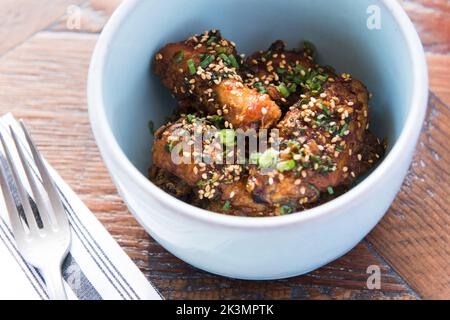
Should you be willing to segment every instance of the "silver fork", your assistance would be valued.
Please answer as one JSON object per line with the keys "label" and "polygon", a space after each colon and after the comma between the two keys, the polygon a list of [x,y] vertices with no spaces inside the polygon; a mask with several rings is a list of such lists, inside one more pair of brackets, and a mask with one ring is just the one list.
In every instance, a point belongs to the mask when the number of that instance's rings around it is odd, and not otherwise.
{"label": "silver fork", "polygon": [[[40,179],[28,162],[26,156],[26,150],[21,144],[14,130],[10,127],[11,135],[34,198],[37,211],[33,212],[30,197],[25,186],[20,177],[18,166],[13,159],[13,151],[0,132],[0,138],[11,174],[7,174],[8,170],[3,165],[0,171],[0,182],[16,243],[20,252],[26,261],[40,270],[45,280],[50,299],[61,300],[67,299],[62,278],[61,265],[68,253],[71,237],[70,228],[66,214],[58,192],[53,182],[41,156],[33,142],[23,122],[19,122],[25,134],[26,140],[39,173]],[[17,193],[13,190],[9,180],[13,180]],[[16,205],[14,193],[21,203]]]}

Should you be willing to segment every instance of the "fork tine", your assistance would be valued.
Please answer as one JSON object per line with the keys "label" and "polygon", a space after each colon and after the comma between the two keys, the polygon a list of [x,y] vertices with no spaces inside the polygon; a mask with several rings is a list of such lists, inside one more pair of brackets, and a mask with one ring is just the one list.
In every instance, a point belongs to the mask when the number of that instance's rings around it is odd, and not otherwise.
{"label": "fork tine", "polygon": [[8,164],[12,174],[18,193],[30,232],[38,232],[38,226],[30,204],[28,194],[25,189],[21,181],[16,167],[14,163],[9,149],[6,143],[2,134],[0,132],[0,139],[4,149]]}
{"label": "fork tine", "polygon": [[49,197],[58,226],[62,228],[69,226],[68,220],[60,197],[55,185],[45,165],[41,155],[38,151],[23,121],[19,120],[20,124],[22,128],[31,151],[35,162],[38,169],[40,173],[44,187]]}
{"label": "fork tine", "polygon": [[0,169],[0,183],[4,197],[7,209],[10,222],[15,236],[17,242],[19,237],[23,239],[26,236],[24,228],[15,202],[6,177],[3,166]]}
{"label": "fork tine", "polygon": [[29,164],[25,156],[25,152],[21,143],[20,143],[16,134],[12,127],[10,126],[11,135],[17,150],[23,167],[26,174],[33,193],[35,202],[39,212],[40,217],[44,225],[44,227],[51,226],[50,221],[51,218],[44,200],[43,194],[45,194],[42,188],[41,184],[36,182],[36,176],[32,172]]}

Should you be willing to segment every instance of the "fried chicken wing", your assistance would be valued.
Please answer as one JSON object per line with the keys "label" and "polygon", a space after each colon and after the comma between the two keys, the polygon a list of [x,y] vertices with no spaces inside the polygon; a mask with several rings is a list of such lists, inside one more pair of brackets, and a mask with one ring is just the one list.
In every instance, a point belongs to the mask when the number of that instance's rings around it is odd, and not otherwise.
{"label": "fried chicken wing", "polygon": [[270,205],[281,204],[297,209],[318,201],[322,193],[333,194],[335,188],[348,186],[359,176],[365,173],[383,153],[383,148],[379,141],[367,130],[368,118],[368,92],[362,83],[348,77],[330,77],[323,87],[323,91],[319,97],[303,94],[299,103],[292,107],[278,125],[280,132],[280,150],[278,162],[274,171],[262,174],[260,168],[254,166],[250,169],[249,182],[249,187],[255,198]]}
{"label": "fried chicken wing", "polygon": [[152,165],[149,169],[149,177],[152,182],[157,186],[166,192],[179,199],[188,202],[192,199],[192,188],[183,180],[174,175],[168,171],[164,170]]}
{"label": "fried chicken wing", "polygon": [[[313,207],[330,200],[347,191],[359,176],[364,174],[383,156],[385,147],[379,139],[369,131],[369,95],[366,86],[348,74],[336,75],[330,67],[322,67],[314,62],[314,47],[307,43],[302,50],[287,50],[283,41],[276,41],[268,50],[255,53],[244,61],[237,54],[234,43],[223,38],[218,31],[213,30],[178,43],[168,44],[158,52],[155,58],[154,70],[179,103],[179,108],[169,122],[156,131],[152,154],[153,164],[149,172],[150,179],[159,187],[178,198],[205,209],[229,215],[256,216],[268,216],[288,214]],[[238,142],[250,140],[248,136],[239,138],[237,133],[251,129],[271,129],[267,146],[262,148],[260,131],[254,131],[258,151],[252,150],[249,145],[241,149]]]}
{"label": "fried chicken wing", "polygon": [[[156,131],[152,154],[154,167],[152,176],[157,185],[168,187],[174,194],[173,180],[168,179],[167,174],[159,179],[156,170],[160,169],[182,180],[184,184],[192,188],[199,200],[206,200],[202,206],[215,207],[214,211],[238,215],[260,215],[269,210],[265,204],[255,202],[250,194],[246,189],[246,172],[243,166],[235,164],[226,164],[222,151],[227,149],[219,144],[223,143],[220,138],[222,130],[216,132],[217,128],[208,122],[207,118],[189,118],[185,116],[175,122],[163,126]],[[201,150],[196,149],[195,144],[200,142]],[[181,188],[186,192],[186,188]]]}
{"label": "fried chicken wing", "polygon": [[249,86],[258,90],[263,93],[268,93],[271,98],[280,106],[286,108],[291,106],[299,100],[300,95],[307,85],[311,85],[305,81],[311,71],[317,67],[313,60],[313,54],[312,49],[305,48],[304,50],[287,50],[286,45],[283,41],[279,40],[272,44],[267,51],[260,51],[255,53],[247,58],[244,63],[244,82]]}
{"label": "fried chicken wing", "polygon": [[163,83],[173,94],[182,106],[192,106],[211,115],[217,114],[222,115],[232,126],[242,128],[268,128],[275,124],[281,116],[281,112],[278,106],[267,94],[263,94],[252,88],[245,86],[241,77],[238,73],[241,58],[237,55],[234,43],[223,38],[218,31],[205,32],[202,36],[194,36],[184,41],[167,45],[156,54],[154,68],[155,74],[161,77]]}

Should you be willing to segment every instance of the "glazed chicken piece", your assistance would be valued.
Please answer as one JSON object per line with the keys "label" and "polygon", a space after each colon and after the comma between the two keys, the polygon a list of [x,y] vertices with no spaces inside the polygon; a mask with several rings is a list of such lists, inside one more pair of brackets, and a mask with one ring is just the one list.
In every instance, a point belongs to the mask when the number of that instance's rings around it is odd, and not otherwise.
{"label": "glazed chicken piece", "polygon": [[157,186],[166,192],[180,200],[187,202],[191,200],[193,192],[192,188],[184,181],[171,173],[170,172],[152,165],[149,169],[148,175],[151,181]]}
{"label": "glazed chicken piece", "polygon": [[348,187],[355,179],[366,172],[384,153],[384,149],[380,142],[368,131],[368,92],[362,83],[357,80],[351,79],[348,74],[342,77],[331,77],[323,85],[323,91],[319,96],[315,97],[308,94],[303,94],[300,101],[288,111],[284,118],[278,125],[280,132],[280,151],[276,166],[273,170],[263,174],[260,167],[253,165],[250,171],[248,182],[248,188],[258,202],[266,203],[271,206],[280,205],[293,210],[299,210],[309,207],[320,199],[322,194],[335,195],[336,190]]}
{"label": "glazed chicken piece", "polygon": [[241,58],[237,55],[234,43],[223,38],[219,31],[213,30],[200,36],[194,36],[184,41],[167,45],[158,52],[155,57],[154,68],[155,74],[161,77],[163,85],[170,89],[175,98],[179,101],[181,107],[192,106],[203,112],[212,115],[217,114],[221,116],[233,126],[244,129],[251,128],[268,128],[275,124],[281,118],[281,112],[278,106],[267,94],[263,94],[252,88],[245,86],[241,77],[238,73]]}
{"label": "glazed chicken piece", "polygon": [[[223,129],[215,134],[210,134],[218,128],[208,122],[208,118],[196,118],[185,116],[174,123],[167,124],[156,131],[152,154],[154,171],[161,170],[168,172],[182,181],[193,190],[194,198],[192,202],[206,208],[214,207],[214,211],[238,215],[264,215],[268,210],[268,206],[255,202],[250,194],[246,189],[247,174],[243,166],[236,164],[226,164],[226,159],[223,158],[222,150],[228,150],[226,146],[218,144],[229,143],[220,139],[227,129]],[[172,182],[166,177],[158,182],[157,176],[154,172],[151,176],[157,185],[173,186],[173,178]],[[203,151],[203,157],[201,157],[199,150],[195,148],[197,141],[201,141],[200,145]],[[212,135],[207,139],[206,134]],[[219,159],[223,159],[221,164]]]}
{"label": "glazed chicken piece", "polygon": [[[307,43],[302,50],[287,50],[283,41],[276,41],[267,51],[255,53],[244,62],[236,53],[235,45],[214,30],[178,43],[169,44],[160,50],[155,57],[154,71],[179,102],[179,107],[173,119],[156,132],[153,150],[153,165],[148,176],[158,186],[178,198],[205,209],[230,215],[255,216],[283,215],[317,206],[347,191],[355,180],[369,170],[384,153],[385,147],[368,129],[368,91],[364,85],[347,74],[337,76],[331,68],[318,66],[314,61],[314,47]],[[270,128],[278,128],[279,138],[271,140],[267,151],[253,154],[247,148],[242,156],[251,163],[239,164],[225,160],[231,153],[234,160],[240,156],[233,132],[231,144],[227,133],[233,129]]]}
{"label": "glazed chicken piece", "polygon": [[314,80],[314,75],[321,77],[320,73],[326,73],[327,70],[316,65],[313,58],[314,52],[312,45],[306,43],[304,50],[287,50],[286,45],[283,41],[279,40],[272,44],[267,51],[259,51],[248,57],[245,62],[243,68],[243,75],[245,84],[263,93],[268,93],[272,100],[285,109],[291,106],[299,100],[302,93],[306,90],[308,91],[317,86]]}

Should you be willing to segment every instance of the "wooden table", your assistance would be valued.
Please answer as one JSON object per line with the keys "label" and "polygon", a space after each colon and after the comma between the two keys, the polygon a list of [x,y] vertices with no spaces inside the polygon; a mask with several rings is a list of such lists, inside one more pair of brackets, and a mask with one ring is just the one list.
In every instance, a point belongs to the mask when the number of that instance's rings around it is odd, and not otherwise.
{"label": "wooden table", "polygon": [[[31,128],[37,142],[44,155],[95,214],[139,267],[167,299],[271,299],[397,299],[450,298],[449,174],[450,72],[450,4],[447,0],[425,0],[401,1],[416,25],[426,48],[429,65],[431,92],[428,114],[414,160],[401,191],[387,214],[374,230],[355,248],[345,256],[307,275],[281,281],[239,281],[216,276],[197,270],[174,257],[150,238],[131,216],[118,195],[100,157],[89,126],[85,91],[87,70],[93,47],[104,24],[121,0],[0,0],[0,114],[11,112],[17,117],[23,117]],[[379,265],[382,271],[381,290],[369,290],[366,285],[368,265]],[[67,22],[70,14],[81,10],[81,29],[69,30]]]}

